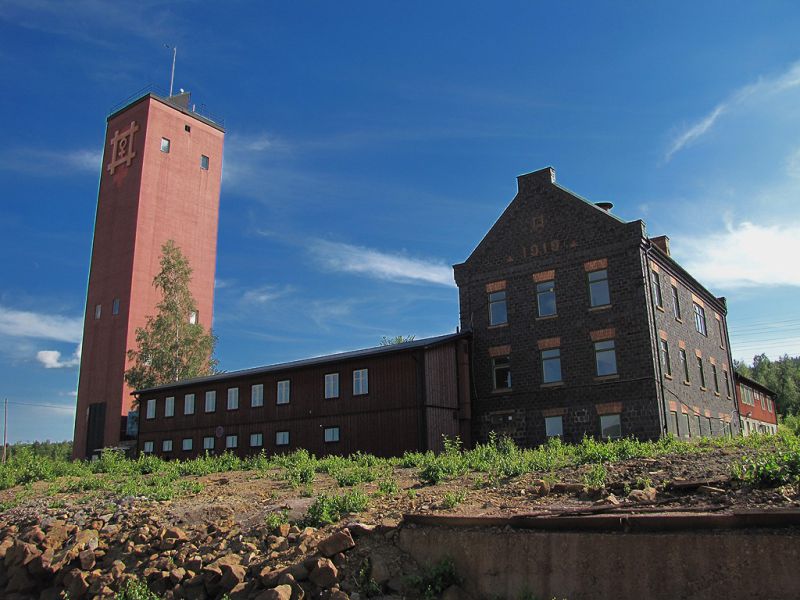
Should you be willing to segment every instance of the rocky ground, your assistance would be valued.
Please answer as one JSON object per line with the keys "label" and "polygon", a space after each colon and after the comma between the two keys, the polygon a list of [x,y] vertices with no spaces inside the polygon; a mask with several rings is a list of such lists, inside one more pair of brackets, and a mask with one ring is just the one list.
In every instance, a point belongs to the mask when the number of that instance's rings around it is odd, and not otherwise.
{"label": "rocky ground", "polygon": [[[155,597],[201,599],[239,598],[251,600],[319,598],[338,600],[372,597],[401,598],[430,597],[467,598],[456,586],[446,591],[433,586],[427,596],[421,584],[427,565],[418,565],[392,543],[405,513],[502,516],[569,512],[689,510],[730,511],[739,508],[800,507],[799,491],[791,486],[755,489],[731,478],[731,464],[745,451],[721,447],[701,454],[630,460],[602,466],[586,465],[498,481],[476,472],[436,485],[422,485],[413,469],[395,469],[396,493],[378,493],[377,482],[361,486],[370,497],[369,509],[322,528],[302,527],[302,519],[317,494],[343,492],[332,478],[318,474],[312,489],[294,487],[264,471],[231,472],[192,479],[203,485],[199,492],[159,503],[131,496],[119,498],[107,492],[55,493],[45,481],[28,486],[20,502],[20,488],[0,492],[0,503],[17,497],[18,505],[0,514],[0,597],[8,599],[112,598],[131,581],[145,582]],[[268,525],[269,514],[285,513],[290,523]]]}

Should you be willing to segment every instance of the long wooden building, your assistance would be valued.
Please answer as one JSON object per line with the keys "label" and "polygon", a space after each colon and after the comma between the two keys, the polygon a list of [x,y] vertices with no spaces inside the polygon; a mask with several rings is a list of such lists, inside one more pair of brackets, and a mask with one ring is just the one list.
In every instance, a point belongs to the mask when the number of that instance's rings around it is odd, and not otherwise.
{"label": "long wooden building", "polygon": [[460,435],[469,444],[470,402],[469,334],[453,334],[437,337],[193,379],[136,391],[139,407],[138,451],[170,458],[191,458],[206,452],[217,453],[228,451],[243,456],[263,450],[269,453],[286,452],[303,447],[316,455],[347,454],[360,451],[382,456],[400,455],[405,451],[441,450],[443,437]]}

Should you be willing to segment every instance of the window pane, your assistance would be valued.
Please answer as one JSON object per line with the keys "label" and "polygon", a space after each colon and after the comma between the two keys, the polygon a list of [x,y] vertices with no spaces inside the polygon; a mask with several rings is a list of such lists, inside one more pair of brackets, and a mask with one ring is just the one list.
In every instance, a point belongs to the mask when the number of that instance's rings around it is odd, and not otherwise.
{"label": "window pane", "polygon": [[672,374],[668,343],[667,340],[660,340],[662,368],[665,374],[670,375]]}
{"label": "window pane", "polygon": [[333,427],[331,428],[325,428],[324,433],[324,438],[325,442],[339,442],[339,427]]}
{"label": "window pane", "polygon": [[673,311],[673,313],[676,319],[681,319],[681,309],[679,295],[678,290],[676,286],[672,286]]}
{"label": "window pane", "polygon": [[254,433],[250,435],[250,447],[259,447],[263,445],[263,434],[259,433]]}
{"label": "window pane", "polygon": [[597,374],[599,376],[609,375],[617,373],[615,349],[613,340],[595,343],[595,350]]}
{"label": "window pane", "polygon": [[192,438],[184,438],[182,441],[182,450],[185,451],[191,451],[193,446],[193,442]]}
{"label": "window pane", "polygon": [[362,395],[368,393],[368,369],[353,370],[353,395]]}
{"label": "window pane", "polygon": [[506,291],[494,292],[496,293],[489,294],[489,325],[497,325],[507,323],[507,316],[506,295]]}
{"label": "window pane", "polygon": [[285,404],[289,403],[290,399],[290,380],[282,380],[277,383],[277,404]]}
{"label": "window pane", "polygon": [[194,408],[195,398],[195,394],[186,394],[184,400],[184,415],[194,414],[195,406]]}
{"label": "window pane", "polygon": [[251,407],[258,407],[263,406],[263,384],[256,384],[251,387]]}
{"label": "window pane", "polygon": [[236,448],[238,445],[238,436],[236,435],[228,435],[230,436],[226,436],[226,448]]}
{"label": "window pane", "polygon": [[174,397],[167,397],[165,401],[165,417],[170,417],[174,416]]}
{"label": "window pane", "polygon": [[171,452],[172,450],[172,440],[164,440],[162,443],[162,451],[165,452]]}
{"label": "window pane", "polygon": [[556,300],[554,288],[554,281],[550,281],[537,284],[537,295],[538,317],[556,315]]}
{"label": "window pane", "polygon": [[508,357],[497,357],[492,360],[493,372],[494,389],[511,389],[511,381],[510,362]]}
{"label": "window pane", "polygon": [[703,308],[697,304],[693,304],[694,312],[696,330],[703,335],[707,335],[705,313]]}
{"label": "window pane", "polygon": [[227,410],[234,410],[238,409],[238,388],[229,388],[227,394],[228,394],[227,403]]}
{"label": "window pane", "polygon": [[547,437],[562,436],[563,434],[563,421],[561,416],[554,416],[552,417],[545,417],[545,423],[546,433]]}
{"label": "window pane", "polygon": [[213,437],[204,437],[203,444],[204,451],[205,450],[213,450],[215,447],[215,438]]}
{"label": "window pane", "polygon": [[156,411],[156,399],[148,399],[146,405],[146,419],[154,419]]}
{"label": "window pane", "polygon": [[338,398],[339,396],[339,373],[333,373],[331,374],[325,374],[325,399]]}
{"label": "window pane", "polygon": [[543,350],[542,352],[543,383],[560,382],[562,378],[561,374],[560,353],[560,349]]}
{"label": "window pane", "polygon": [[588,273],[590,296],[590,305],[593,307],[598,306],[602,306],[610,304],[610,297],[606,270],[601,270]]}
{"label": "window pane", "polygon": [[120,300],[118,299],[114,299],[112,303],[112,313],[113,315],[117,315],[119,314],[120,304]]}
{"label": "window pane", "polygon": [[600,418],[601,435],[603,439],[615,438],[620,438],[622,434],[621,429],[620,415],[618,413],[613,415],[602,415]]}
{"label": "window pane", "polygon": [[205,394],[205,412],[214,412],[216,404],[216,391],[207,391]]}
{"label": "window pane", "polygon": [[160,146],[161,152],[168,153],[170,150],[170,140],[166,138],[161,138],[161,142]]}
{"label": "window pane", "polygon": [[654,304],[658,307],[663,307],[663,301],[661,289],[660,278],[659,273],[653,271],[651,273],[652,277],[653,297]]}
{"label": "window pane", "polygon": [[276,445],[289,445],[289,431],[280,431],[276,433]]}
{"label": "window pane", "polygon": [[209,166],[209,157],[204,155],[201,155],[200,165],[202,170],[208,170]]}

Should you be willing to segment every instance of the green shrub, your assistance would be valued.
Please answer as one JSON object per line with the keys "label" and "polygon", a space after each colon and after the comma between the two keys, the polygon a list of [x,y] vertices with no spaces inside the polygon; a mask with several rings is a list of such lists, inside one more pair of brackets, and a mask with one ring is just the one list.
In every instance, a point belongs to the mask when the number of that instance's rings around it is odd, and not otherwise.
{"label": "green shrub", "polygon": [[346,514],[363,512],[369,504],[369,497],[359,489],[355,489],[340,495],[334,495],[320,494],[310,506],[302,522],[304,526],[318,527],[337,522]]}
{"label": "green shrub", "polygon": [[452,559],[447,558],[429,568],[424,570],[421,575],[410,577],[409,582],[411,586],[419,595],[424,600],[436,600],[445,590],[454,585],[460,585],[462,580],[458,575],[456,571],[455,565]]}
{"label": "green shrub", "polygon": [[451,491],[445,492],[443,499],[443,505],[445,509],[450,509],[454,508],[460,504],[463,503],[467,496],[466,491],[462,490],[457,491]]}

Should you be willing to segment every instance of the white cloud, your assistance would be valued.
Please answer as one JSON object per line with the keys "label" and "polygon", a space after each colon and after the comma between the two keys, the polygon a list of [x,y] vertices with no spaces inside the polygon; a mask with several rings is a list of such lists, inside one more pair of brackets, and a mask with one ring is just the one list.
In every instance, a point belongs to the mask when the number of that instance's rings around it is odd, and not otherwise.
{"label": "white cloud", "polygon": [[265,304],[282,297],[291,292],[292,288],[288,286],[281,287],[268,285],[265,285],[245,291],[242,296],[242,301],[249,304]]}
{"label": "white cloud", "polygon": [[789,176],[793,178],[800,179],[800,148],[798,148],[787,158],[786,163],[786,172]]}
{"label": "white cloud", "polygon": [[735,225],[729,224],[724,232],[697,239],[676,239],[672,247],[676,249],[683,248],[682,254],[688,257],[682,265],[698,279],[712,288],[732,289],[756,286],[800,286],[800,270],[797,266],[797,258],[800,254],[800,224],[764,226],[746,222]]}
{"label": "white cloud", "polygon": [[71,358],[61,361],[61,352],[54,350],[44,350],[37,352],[36,358],[46,369],[70,368],[78,366],[80,363],[81,351],[81,344],[79,344],[73,354]]}
{"label": "white cloud", "polygon": [[707,133],[722,115],[735,107],[754,101],[758,101],[768,97],[788,90],[800,86],[800,60],[787,70],[776,77],[762,78],[735,91],[708,114],[693,124],[689,126],[672,141],[664,157],[665,162],[670,160],[674,154],[686,147]]}
{"label": "white cloud", "polygon": [[45,339],[56,341],[79,343],[82,337],[83,318],[69,317],[15,310],[0,306],[0,334],[16,337]]}
{"label": "white cloud", "polygon": [[452,267],[441,262],[411,258],[403,255],[386,253],[368,248],[341,243],[318,240],[311,247],[311,252],[318,261],[328,269],[364,275],[370,277],[404,283],[422,282],[448,286],[454,286]]}
{"label": "white cloud", "polygon": [[18,148],[3,153],[0,157],[0,168],[6,170],[50,176],[93,173],[99,174],[101,169],[102,151],[96,150],[78,149],[68,150],[61,152],[43,149],[25,148]]}

